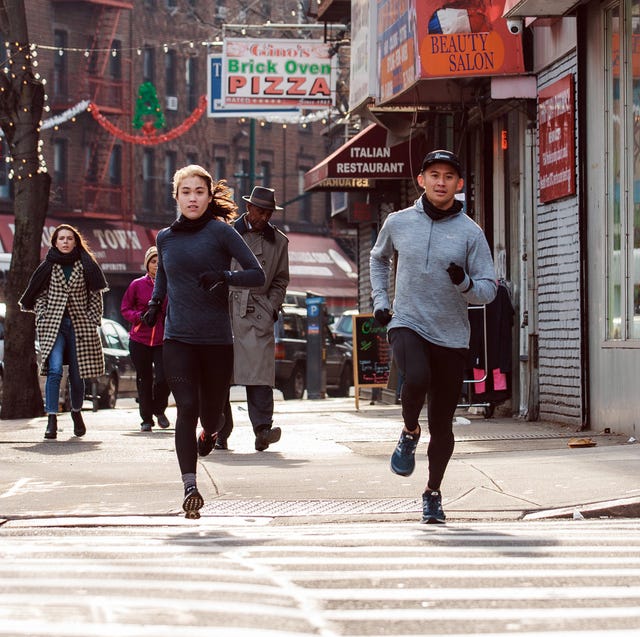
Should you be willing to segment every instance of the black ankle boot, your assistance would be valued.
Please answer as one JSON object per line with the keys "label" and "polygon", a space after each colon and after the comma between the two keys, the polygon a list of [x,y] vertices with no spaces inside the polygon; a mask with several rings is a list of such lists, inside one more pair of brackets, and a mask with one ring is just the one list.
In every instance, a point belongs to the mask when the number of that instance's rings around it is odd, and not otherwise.
{"label": "black ankle boot", "polygon": [[53,414],[48,414],[48,421],[44,436],[45,439],[57,439],[57,415]]}
{"label": "black ankle boot", "polygon": [[74,435],[78,437],[85,435],[86,431],[86,427],[82,417],[81,411],[71,411],[71,415],[74,426]]}

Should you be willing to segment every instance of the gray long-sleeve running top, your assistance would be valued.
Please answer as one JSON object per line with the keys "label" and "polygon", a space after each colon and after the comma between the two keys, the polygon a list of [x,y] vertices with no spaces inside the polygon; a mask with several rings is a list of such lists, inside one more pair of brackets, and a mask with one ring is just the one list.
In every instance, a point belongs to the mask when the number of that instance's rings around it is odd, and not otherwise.
{"label": "gray long-sleeve running top", "polygon": [[[434,221],[424,211],[422,202],[419,198],[413,206],[389,215],[383,225],[370,255],[370,273],[374,311],[387,308],[393,309],[393,317],[387,330],[402,327],[409,328],[436,345],[454,348],[468,348],[470,331],[468,316],[468,304],[489,304],[495,297],[497,290],[496,275],[489,247],[482,230],[472,219],[462,212]],[[467,274],[460,285],[454,285],[446,271],[451,261],[462,266]],[[392,307],[389,300],[389,277],[395,250],[398,258],[394,301]],[[474,284],[469,288],[470,277]]]}

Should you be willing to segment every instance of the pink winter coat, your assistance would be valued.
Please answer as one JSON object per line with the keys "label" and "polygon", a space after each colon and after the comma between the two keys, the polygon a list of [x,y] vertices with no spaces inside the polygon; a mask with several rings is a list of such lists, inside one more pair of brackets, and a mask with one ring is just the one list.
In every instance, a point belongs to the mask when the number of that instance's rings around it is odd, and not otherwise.
{"label": "pink winter coat", "polygon": [[151,298],[154,286],[153,279],[147,274],[132,281],[124,294],[121,304],[121,313],[124,319],[131,324],[130,339],[148,346],[155,346],[162,345],[164,333],[164,325],[167,303],[165,299],[155,325],[151,328],[141,322],[141,316],[148,308],[148,303]]}

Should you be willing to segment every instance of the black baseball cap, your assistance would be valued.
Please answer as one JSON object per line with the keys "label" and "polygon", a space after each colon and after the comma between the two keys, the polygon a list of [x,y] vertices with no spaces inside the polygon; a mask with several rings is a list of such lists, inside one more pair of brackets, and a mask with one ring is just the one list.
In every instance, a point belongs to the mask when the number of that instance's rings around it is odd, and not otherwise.
{"label": "black baseball cap", "polygon": [[449,151],[440,149],[429,152],[425,157],[422,163],[421,172],[431,165],[440,162],[449,164],[457,171],[458,175],[462,176],[462,170],[460,162],[457,156],[453,153]]}

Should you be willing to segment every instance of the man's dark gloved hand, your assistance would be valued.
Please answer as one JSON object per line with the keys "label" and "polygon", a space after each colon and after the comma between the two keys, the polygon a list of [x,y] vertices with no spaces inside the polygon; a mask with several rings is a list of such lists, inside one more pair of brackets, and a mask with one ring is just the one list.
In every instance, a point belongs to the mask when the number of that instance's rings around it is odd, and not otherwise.
{"label": "man's dark gloved hand", "polygon": [[161,302],[156,299],[151,299],[148,304],[148,308],[146,312],[142,315],[141,320],[143,323],[149,327],[153,327],[156,323],[161,306]]}
{"label": "man's dark gloved hand", "polygon": [[374,317],[377,323],[384,327],[390,323],[392,316],[388,308],[383,309],[375,310]]}
{"label": "man's dark gloved hand", "polygon": [[199,280],[199,286],[212,293],[216,287],[220,284],[225,283],[225,278],[223,270],[214,270],[212,271],[207,271],[200,275]]}
{"label": "man's dark gloved hand", "polygon": [[460,266],[452,262],[450,262],[447,272],[453,284],[458,285],[464,281],[465,277],[465,273],[464,269]]}

